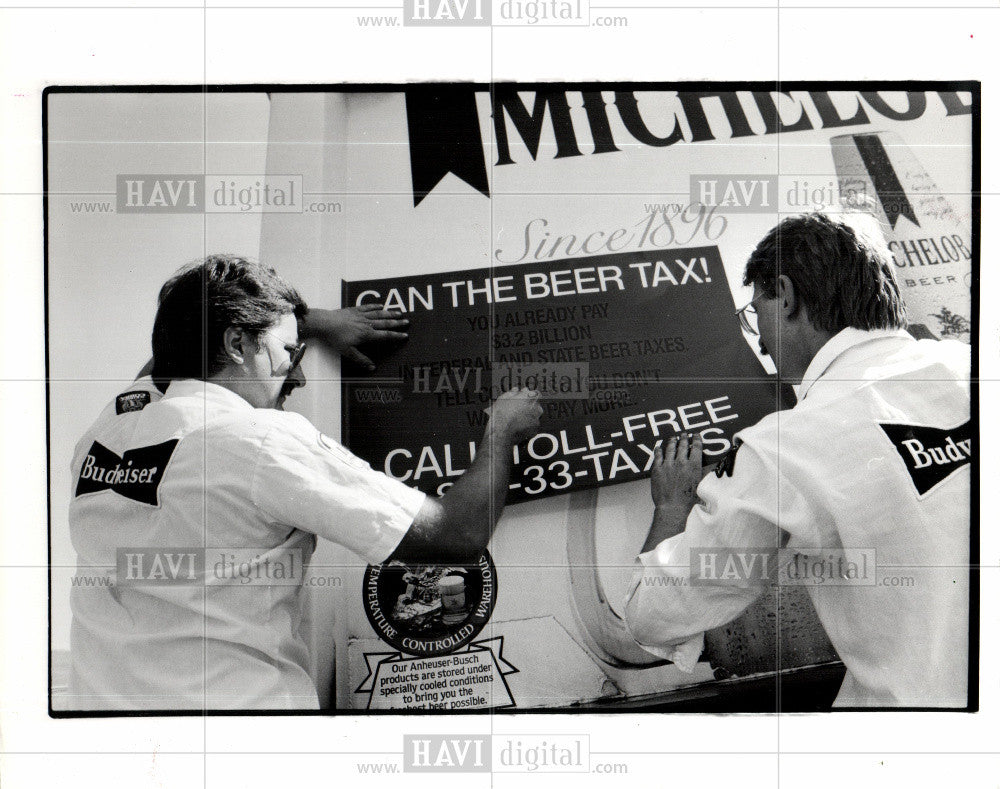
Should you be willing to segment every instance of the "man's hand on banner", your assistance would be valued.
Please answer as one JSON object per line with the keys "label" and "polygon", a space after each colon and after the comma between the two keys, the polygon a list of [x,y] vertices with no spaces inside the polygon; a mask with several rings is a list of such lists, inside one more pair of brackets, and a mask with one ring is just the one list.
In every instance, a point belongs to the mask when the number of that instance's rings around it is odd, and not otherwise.
{"label": "man's hand on banner", "polygon": [[334,310],[310,309],[305,318],[302,334],[304,338],[321,340],[343,356],[371,371],[375,369],[375,365],[371,359],[359,351],[358,346],[363,344],[405,340],[409,335],[404,331],[410,324],[399,312],[388,310],[377,304],[368,304]]}
{"label": "man's hand on banner", "polygon": [[697,501],[696,490],[703,476],[702,459],[702,438],[700,434],[685,434],[671,438],[665,445],[656,446],[651,471],[651,494],[656,507],[666,506],[689,511]]}
{"label": "man's hand on banner", "polygon": [[664,540],[671,538],[684,531],[688,515],[698,500],[696,489],[702,478],[702,438],[698,433],[693,436],[686,434],[669,439],[666,444],[655,447],[650,479],[652,496],[655,507],[651,527],[641,550],[642,554],[652,550]]}
{"label": "man's hand on banner", "polygon": [[538,431],[543,410],[539,402],[538,392],[527,388],[521,389],[515,388],[501,394],[486,411],[490,418],[489,429],[494,430],[505,431],[512,442],[516,443],[532,436]]}

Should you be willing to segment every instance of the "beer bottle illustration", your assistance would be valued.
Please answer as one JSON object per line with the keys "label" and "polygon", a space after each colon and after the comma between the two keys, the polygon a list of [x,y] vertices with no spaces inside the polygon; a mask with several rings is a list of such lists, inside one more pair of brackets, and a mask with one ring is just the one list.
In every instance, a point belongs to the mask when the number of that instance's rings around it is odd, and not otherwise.
{"label": "beer bottle illustration", "polygon": [[970,341],[972,264],[971,223],[968,203],[960,216],[908,146],[896,132],[878,131],[834,136],[831,141],[841,198],[846,204],[865,202],[880,221],[892,256],[897,280],[905,303],[911,331],[919,336],[924,329],[935,337]]}

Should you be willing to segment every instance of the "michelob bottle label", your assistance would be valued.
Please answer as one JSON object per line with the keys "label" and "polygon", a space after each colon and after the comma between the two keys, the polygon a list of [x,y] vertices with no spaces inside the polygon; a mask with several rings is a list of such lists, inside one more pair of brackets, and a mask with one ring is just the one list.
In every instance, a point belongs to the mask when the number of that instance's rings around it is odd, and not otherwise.
{"label": "michelob bottle label", "polygon": [[895,132],[881,131],[834,136],[831,141],[841,198],[848,204],[859,195],[870,197],[868,204],[880,220],[895,266],[895,272],[905,303],[910,327],[918,330],[921,325],[935,337],[970,341],[972,261],[971,226],[968,209],[960,218],[910,149]]}

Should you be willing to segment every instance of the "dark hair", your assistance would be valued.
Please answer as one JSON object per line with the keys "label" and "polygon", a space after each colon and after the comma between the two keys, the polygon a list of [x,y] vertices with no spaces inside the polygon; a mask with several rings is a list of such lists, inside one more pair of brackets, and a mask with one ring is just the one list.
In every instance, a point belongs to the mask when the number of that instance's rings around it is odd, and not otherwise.
{"label": "dark hair", "polygon": [[202,262],[183,268],[163,285],[158,296],[158,307],[152,334],[153,363],[152,377],[159,391],[165,391],[171,380],[189,378],[204,380],[218,373],[226,364],[222,338],[227,328],[236,327],[255,333],[264,332],[284,314],[294,313],[298,319],[306,315],[307,307],[300,295],[270,268],[236,255],[219,254],[209,256]]}
{"label": "dark hair", "polygon": [[775,297],[777,276],[785,275],[792,281],[799,303],[806,309],[810,322],[815,328],[833,333],[849,327],[867,330],[906,328],[905,310],[894,274],[891,255],[874,219],[867,214],[849,214],[835,218],[823,213],[816,212],[784,219],[759,242],[746,265],[743,285],[755,285],[769,298]]}

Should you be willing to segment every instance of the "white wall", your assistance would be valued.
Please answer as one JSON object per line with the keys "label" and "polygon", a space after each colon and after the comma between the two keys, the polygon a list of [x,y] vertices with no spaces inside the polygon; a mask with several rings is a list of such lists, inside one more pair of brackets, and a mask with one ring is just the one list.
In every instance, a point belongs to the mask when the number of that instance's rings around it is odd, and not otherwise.
{"label": "white wall", "polygon": [[228,251],[259,257],[260,214],[132,214],[74,212],[72,204],[81,201],[115,201],[116,174],[264,173],[269,112],[269,99],[264,93],[194,94],[56,94],[49,97],[48,189],[48,249],[51,493],[52,649],[69,649],[69,592],[76,559],[69,537],[67,515],[71,485],[69,467],[75,443],[112,396],[133,379],[150,355],[150,336],[159,286],[179,267],[212,252]]}

